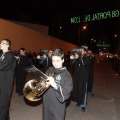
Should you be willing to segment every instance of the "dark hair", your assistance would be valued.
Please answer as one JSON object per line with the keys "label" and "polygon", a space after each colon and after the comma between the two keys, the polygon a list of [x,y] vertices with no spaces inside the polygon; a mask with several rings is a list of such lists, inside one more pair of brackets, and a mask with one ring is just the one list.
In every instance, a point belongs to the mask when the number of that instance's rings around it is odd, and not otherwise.
{"label": "dark hair", "polygon": [[90,53],[92,53],[94,52],[90,49],[87,50],[92,52]]}
{"label": "dark hair", "polygon": [[45,54],[47,57],[48,53],[48,50],[44,49],[45,50],[41,50],[40,53],[41,56]]}
{"label": "dark hair", "polygon": [[25,48],[21,48],[18,50],[22,50],[25,51]]}
{"label": "dark hair", "polygon": [[60,56],[62,60],[63,58],[64,60],[64,51],[61,49],[55,49],[52,54],[52,56]]}
{"label": "dark hair", "polygon": [[1,40],[5,40],[10,47],[11,45],[11,41],[8,39],[3,39]]}

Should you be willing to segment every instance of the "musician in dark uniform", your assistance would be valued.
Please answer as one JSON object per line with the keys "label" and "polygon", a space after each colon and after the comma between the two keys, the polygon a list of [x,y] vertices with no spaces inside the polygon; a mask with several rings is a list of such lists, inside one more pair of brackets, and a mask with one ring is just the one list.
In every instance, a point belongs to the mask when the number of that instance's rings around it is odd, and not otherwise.
{"label": "musician in dark uniform", "polygon": [[16,60],[17,58],[16,72],[16,91],[19,95],[23,95],[23,88],[25,84],[26,76],[27,72],[25,70],[26,67],[28,67],[28,56],[26,54],[25,48],[20,48],[19,52],[19,56],[15,56]]}
{"label": "musician in dark uniform", "polygon": [[66,108],[66,102],[69,97],[70,97],[73,86],[72,82],[72,78],[70,74],[66,68],[67,67],[63,67],[64,57],[64,53],[61,49],[57,49],[53,51],[52,56],[52,61],[53,67],[50,67],[46,72],[47,76],[48,75],[51,73],[55,76],[51,77],[53,76],[48,77],[48,83],[47,81],[48,86],[49,84],[51,85],[49,89],[47,90],[43,96],[43,120],[65,120]]}
{"label": "musician in dark uniform", "polygon": [[89,69],[90,59],[86,56],[86,52],[84,51],[86,51],[84,47],[79,48],[81,49],[76,49],[74,56],[75,56],[75,60],[74,58],[71,63],[72,63],[73,67],[74,74],[73,89],[72,100],[76,102],[77,102],[76,106],[80,106],[81,107],[81,111],[84,112],[85,112],[86,105],[87,101],[87,83],[89,76]]}
{"label": "musician in dark uniform", "polygon": [[96,60],[94,56],[93,55],[92,51],[90,50],[88,50],[87,55],[88,57],[89,55],[90,62],[89,71],[89,75],[88,86],[88,90],[87,88],[88,93],[92,94],[90,95],[93,96],[94,96],[94,83],[93,85],[94,81],[94,65]]}
{"label": "musician in dark uniform", "polygon": [[0,120],[9,120],[9,108],[11,96],[13,81],[14,73],[16,65],[16,61],[14,57],[14,53],[10,50],[9,51],[10,44],[11,46],[11,41],[7,39],[3,39],[0,44],[0,48],[2,51],[0,54]]}
{"label": "musician in dark uniform", "polygon": [[[42,59],[40,59],[39,63],[43,67],[43,71],[45,73],[48,70],[48,68],[52,66],[52,60],[51,60],[50,53],[49,53],[49,56],[48,56],[48,51],[47,50],[42,50],[41,55],[42,55]],[[50,52],[50,51],[49,51]],[[52,52],[52,51],[51,52]]]}

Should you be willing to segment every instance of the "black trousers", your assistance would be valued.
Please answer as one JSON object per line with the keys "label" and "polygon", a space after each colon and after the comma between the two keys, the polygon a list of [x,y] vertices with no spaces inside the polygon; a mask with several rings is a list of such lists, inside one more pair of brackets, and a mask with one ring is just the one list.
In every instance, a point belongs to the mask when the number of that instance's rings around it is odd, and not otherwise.
{"label": "black trousers", "polygon": [[26,73],[28,73],[24,70],[17,70],[16,73],[16,92],[20,94],[23,94],[23,90],[25,83],[26,77]]}
{"label": "black trousers", "polygon": [[9,113],[10,101],[11,95],[8,93],[6,93],[0,90],[0,120],[9,120],[10,119],[9,116],[10,118]]}

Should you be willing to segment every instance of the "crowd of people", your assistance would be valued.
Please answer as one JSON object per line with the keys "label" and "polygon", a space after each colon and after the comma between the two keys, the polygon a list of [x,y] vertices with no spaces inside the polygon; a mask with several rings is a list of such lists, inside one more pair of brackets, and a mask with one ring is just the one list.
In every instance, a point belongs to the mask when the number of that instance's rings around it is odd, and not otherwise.
{"label": "crowd of people", "polygon": [[[84,113],[87,105],[87,97],[89,92],[93,98],[94,94],[94,71],[95,57],[93,57],[93,53],[90,49],[89,51],[87,46],[81,46],[80,48],[71,50],[68,54],[69,55],[65,55],[65,53],[62,49],[48,50],[44,50],[40,49],[40,52],[31,54],[30,52],[26,52],[25,48],[21,48],[17,51],[14,52],[9,49],[11,45],[11,41],[8,39],[3,39],[0,44],[1,53],[0,54],[0,120],[9,120],[9,111],[11,96],[14,77],[15,77],[16,83],[16,93],[21,96],[23,95],[23,89],[26,82],[26,78],[27,72],[25,69],[29,66],[33,65],[39,69],[48,76],[47,80],[46,82],[47,86],[50,86],[47,91],[43,94],[43,120],[63,120],[65,119],[66,107],[66,103],[69,98],[73,101],[76,102],[76,106],[81,107],[81,111]],[[53,76],[49,76],[49,72],[53,74]]]}

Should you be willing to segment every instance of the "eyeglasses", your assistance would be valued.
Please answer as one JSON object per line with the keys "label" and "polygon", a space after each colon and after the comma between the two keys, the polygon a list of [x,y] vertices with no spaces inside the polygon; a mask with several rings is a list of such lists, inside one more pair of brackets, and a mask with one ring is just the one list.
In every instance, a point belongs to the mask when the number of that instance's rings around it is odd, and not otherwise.
{"label": "eyeglasses", "polygon": [[7,43],[1,42],[0,44],[3,45],[9,45]]}

